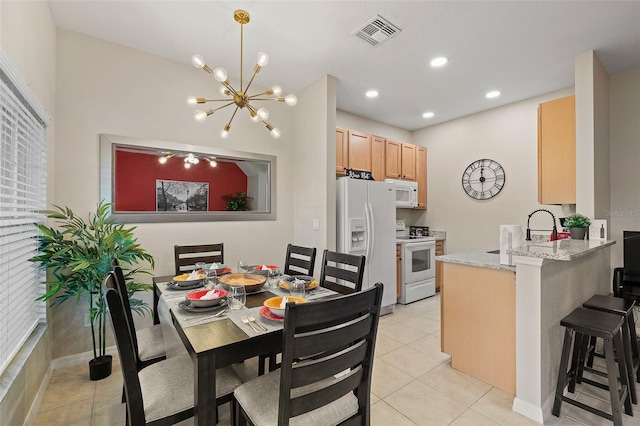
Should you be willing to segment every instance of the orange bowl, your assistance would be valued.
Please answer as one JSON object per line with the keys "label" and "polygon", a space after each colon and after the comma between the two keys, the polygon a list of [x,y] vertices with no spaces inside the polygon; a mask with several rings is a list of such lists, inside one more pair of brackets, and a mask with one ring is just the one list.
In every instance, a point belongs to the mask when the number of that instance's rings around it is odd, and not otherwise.
{"label": "orange bowl", "polygon": [[186,285],[195,283],[204,280],[206,277],[206,275],[202,273],[198,274],[198,278],[193,280],[187,280],[191,273],[188,273],[184,274],[173,277],[173,281],[182,284]]}
{"label": "orange bowl", "polygon": [[260,291],[263,287],[266,281],[267,277],[262,275],[254,274],[228,274],[222,275],[219,279],[220,283],[224,285],[226,289],[231,285],[241,285],[245,286],[245,292],[250,293]]}
{"label": "orange bowl", "polygon": [[[280,317],[284,317],[286,308],[281,308],[281,304],[284,296],[273,297],[268,299],[263,302],[263,305],[267,307],[273,314]],[[287,302],[306,303],[307,301],[305,298],[293,296],[287,296]]]}
{"label": "orange bowl", "polygon": [[223,289],[215,289],[215,297],[211,299],[202,299],[202,297],[212,290],[206,289],[192,292],[185,295],[186,299],[192,304],[197,307],[206,307],[218,305],[227,295],[227,291]]}

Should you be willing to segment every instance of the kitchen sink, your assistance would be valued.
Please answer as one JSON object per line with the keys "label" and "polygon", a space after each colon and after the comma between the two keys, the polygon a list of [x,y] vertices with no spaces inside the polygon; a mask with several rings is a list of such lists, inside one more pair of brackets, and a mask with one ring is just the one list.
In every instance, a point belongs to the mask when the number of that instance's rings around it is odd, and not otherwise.
{"label": "kitchen sink", "polygon": [[499,249],[497,250],[489,251],[486,253],[493,254],[500,254],[500,250]]}

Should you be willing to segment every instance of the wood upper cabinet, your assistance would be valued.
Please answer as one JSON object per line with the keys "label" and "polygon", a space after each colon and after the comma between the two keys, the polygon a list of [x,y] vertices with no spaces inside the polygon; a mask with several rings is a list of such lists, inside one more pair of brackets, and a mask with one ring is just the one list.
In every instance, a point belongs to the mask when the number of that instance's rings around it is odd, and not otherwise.
{"label": "wood upper cabinet", "polygon": [[402,170],[401,179],[405,180],[416,181],[416,146],[412,144],[402,143],[402,162]]}
{"label": "wood upper cabinet", "polygon": [[373,178],[377,181],[382,181],[385,177],[385,139],[377,136],[371,136],[371,153],[372,161],[371,170]]}
{"label": "wood upper cabinet", "polygon": [[576,142],[575,95],[539,104],[538,112],[538,202],[542,204],[576,204]]}
{"label": "wood upper cabinet", "polygon": [[415,209],[427,209],[427,151],[425,147],[420,146],[416,146],[416,180],[418,184],[418,205]]}
{"label": "wood upper cabinet", "polygon": [[371,136],[366,133],[350,130],[348,132],[348,168],[359,170],[372,171]]}
{"label": "wood upper cabinet", "polygon": [[345,170],[348,166],[348,130],[340,128],[336,128],[336,175],[346,175]]}
{"label": "wood upper cabinet", "polygon": [[386,178],[395,179],[400,179],[402,171],[402,144],[403,143],[387,139],[385,141],[385,174]]}

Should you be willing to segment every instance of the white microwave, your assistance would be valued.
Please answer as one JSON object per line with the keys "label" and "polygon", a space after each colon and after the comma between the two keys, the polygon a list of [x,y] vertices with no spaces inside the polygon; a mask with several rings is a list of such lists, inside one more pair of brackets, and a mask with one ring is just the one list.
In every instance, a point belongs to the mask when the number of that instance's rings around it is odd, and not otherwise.
{"label": "white microwave", "polygon": [[390,179],[385,179],[385,182],[393,183],[395,185],[396,203],[396,208],[412,208],[417,207],[418,201],[417,182],[411,181],[398,180]]}

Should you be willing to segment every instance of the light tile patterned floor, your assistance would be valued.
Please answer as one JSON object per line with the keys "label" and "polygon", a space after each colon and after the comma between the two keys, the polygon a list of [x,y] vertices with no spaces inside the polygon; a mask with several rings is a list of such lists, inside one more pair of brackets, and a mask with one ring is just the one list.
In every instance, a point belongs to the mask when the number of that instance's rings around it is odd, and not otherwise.
{"label": "light tile patterned floor", "polygon": [[[440,302],[437,296],[405,306],[398,305],[395,313],[381,318],[377,343],[372,386],[372,426],[411,425],[494,426],[532,425],[538,424],[511,411],[513,397],[500,390],[452,369],[447,355],[440,352]],[[109,378],[96,382],[89,381],[86,365],[58,370],[54,372],[34,425],[52,426],[60,425],[71,426],[125,425],[125,406],[120,403],[122,380],[119,364],[114,363],[114,372]],[[561,418],[551,417],[547,424],[558,425],[611,425],[611,422],[564,403]],[[607,394],[588,386],[578,386],[578,400],[600,407],[607,407]],[[242,364],[240,374],[250,378],[258,370],[255,359]],[[624,416],[624,425],[640,426],[640,406],[634,406],[635,417]],[[220,425],[229,425],[229,412],[226,406],[220,409]],[[193,421],[187,420],[180,425],[190,425]]]}

